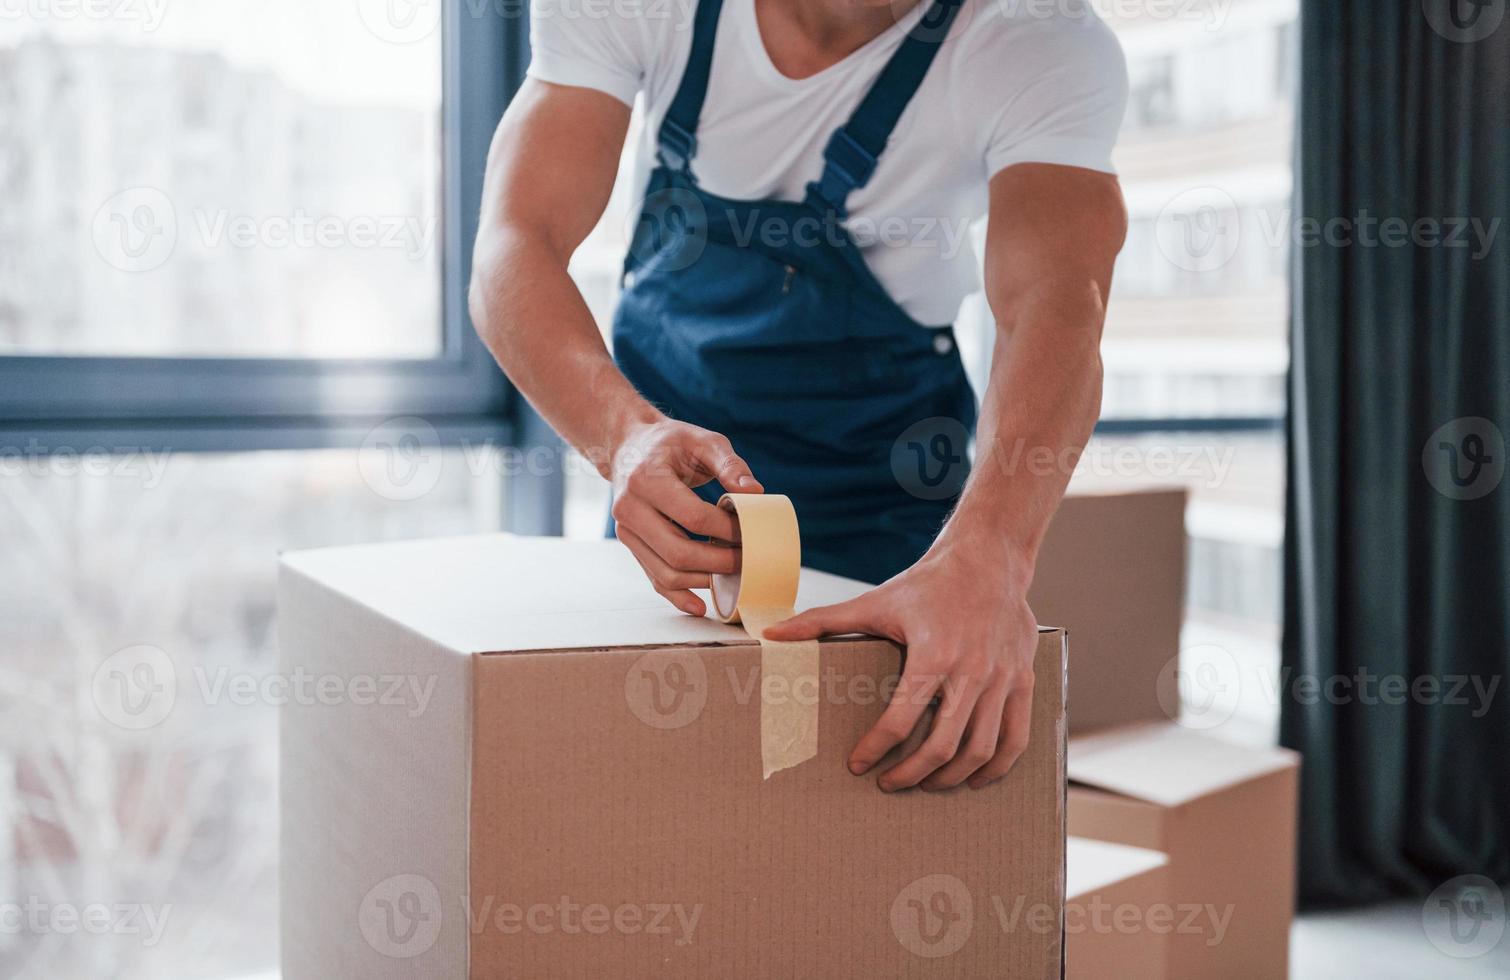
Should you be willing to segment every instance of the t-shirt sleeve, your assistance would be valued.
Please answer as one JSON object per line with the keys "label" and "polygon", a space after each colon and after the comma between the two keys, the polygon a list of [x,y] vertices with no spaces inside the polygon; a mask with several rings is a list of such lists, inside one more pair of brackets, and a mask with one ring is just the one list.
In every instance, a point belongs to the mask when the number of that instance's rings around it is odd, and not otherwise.
{"label": "t-shirt sleeve", "polygon": [[646,72],[645,56],[648,47],[643,32],[645,18],[634,16],[630,5],[608,4],[593,7],[590,16],[584,13],[588,8],[576,0],[531,0],[531,20],[530,27],[531,61],[527,71],[529,76],[549,83],[596,89],[632,106]]}
{"label": "t-shirt sleeve", "polygon": [[970,60],[971,90],[989,94],[986,105],[995,100],[998,107],[980,130],[979,148],[988,179],[1006,168],[1021,163],[1057,164],[1113,173],[1112,154],[1124,116],[1128,95],[1127,64],[1119,43],[1112,31],[1096,18],[1088,17],[1014,25],[1021,34],[996,52],[978,51]]}

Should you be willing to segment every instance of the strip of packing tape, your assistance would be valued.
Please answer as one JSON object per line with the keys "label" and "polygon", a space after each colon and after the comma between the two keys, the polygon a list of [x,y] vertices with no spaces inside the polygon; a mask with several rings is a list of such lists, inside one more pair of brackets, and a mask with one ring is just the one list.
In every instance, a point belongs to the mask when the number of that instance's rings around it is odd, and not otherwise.
{"label": "strip of packing tape", "polygon": [[715,612],[724,623],[741,623],[762,648],[761,711],[761,739],[764,778],[813,758],[817,754],[819,645],[817,641],[783,642],[764,639],[764,628],[794,615],[801,561],[800,535],[794,507],[787,496],[775,494],[725,494],[718,505],[736,516],[740,529],[742,560],[738,573],[712,576],[711,590]]}

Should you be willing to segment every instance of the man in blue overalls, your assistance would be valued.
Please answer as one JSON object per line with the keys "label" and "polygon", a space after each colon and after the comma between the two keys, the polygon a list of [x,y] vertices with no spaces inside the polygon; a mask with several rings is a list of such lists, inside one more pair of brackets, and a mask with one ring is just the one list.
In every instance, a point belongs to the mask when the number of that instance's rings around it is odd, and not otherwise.
{"label": "man in blue overalls", "polygon": [[[732,519],[712,505],[721,491],[788,493],[801,519],[805,564],[881,584],[859,599],[803,614],[768,631],[777,640],[862,631],[907,645],[905,674],[887,711],[851,753],[850,770],[863,775],[912,732],[932,698],[940,709],[922,746],[879,775],[881,789],[979,787],[1004,775],[1027,744],[1036,622],[1025,601],[1039,544],[1100,408],[1099,343],[1113,262],[1127,223],[1110,156],[1126,98],[1125,68],[1114,38],[1086,7],[971,0],[629,0],[601,5],[534,0],[530,76],[501,123],[490,156],[470,301],[475,325],[513,382],[549,422],[613,481],[615,529],[660,593],[687,614],[702,615],[710,573],[733,571],[731,551],[703,539],[733,540]],[[645,120],[633,191],[644,196],[628,252],[610,356],[567,265],[606,207],[637,98]],[[997,325],[994,359],[979,413],[949,327],[984,267],[985,292]],[[973,253],[966,225],[988,218],[984,261]]]}

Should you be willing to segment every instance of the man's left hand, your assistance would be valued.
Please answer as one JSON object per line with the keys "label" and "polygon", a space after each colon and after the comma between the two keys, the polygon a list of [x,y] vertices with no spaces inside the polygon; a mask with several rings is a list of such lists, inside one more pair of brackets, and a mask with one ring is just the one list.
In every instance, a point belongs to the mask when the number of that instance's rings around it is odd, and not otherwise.
{"label": "man's left hand", "polygon": [[804,640],[832,634],[863,633],[888,638],[906,647],[904,671],[886,711],[854,748],[848,766],[857,776],[869,772],[887,753],[908,739],[934,698],[940,702],[928,736],[914,752],[882,771],[877,784],[887,793],[919,785],[926,790],[943,790],[966,782],[976,790],[1005,775],[1028,745],[1037,627],[1022,590],[1011,585],[1007,569],[957,550],[929,554],[906,571],[854,600],[810,610],[767,629],[764,636],[774,640]]}

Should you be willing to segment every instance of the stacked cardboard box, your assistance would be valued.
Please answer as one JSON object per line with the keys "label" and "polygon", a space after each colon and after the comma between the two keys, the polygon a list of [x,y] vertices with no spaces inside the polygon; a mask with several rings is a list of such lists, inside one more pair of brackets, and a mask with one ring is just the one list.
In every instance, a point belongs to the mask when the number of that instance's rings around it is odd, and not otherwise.
{"label": "stacked cardboard box", "polygon": [[[282,959],[287,980],[345,977],[1009,977],[1042,980],[1061,977],[1064,886],[1064,636],[1057,629],[1040,632],[1031,745],[1007,780],[981,791],[886,794],[844,768],[849,751],[881,713],[901,663],[898,647],[874,638],[837,638],[822,643],[817,757],[763,781],[760,756],[761,648],[739,628],[677,614],[651,591],[629,553],[616,544],[499,536],[324,550],[284,556],[278,619],[283,672],[302,672],[320,697],[290,701],[281,717]],[[798,608],[848,598],[862,585],[804,572]]]}
{"label": "stacked cardboard box", "polygon": [[1066,845],[1066,908],[1065,917],[1067,976],[1073,980],[1164,980],[1169,974],[1167,933],[1148,920],[1160,918],[1169,903],[1169,857],[1158,851],[1070,836]]}
{"label": "stacked cardboard box", "polygon": [[[1122,911],[1129,928],[1088,928],[1068,936],[1068,974],[1073,977],[1106,977],[1102,964],[1126,960],[1139,964],[1114,975],[1271,980],[1287,976],[1289,927],[1294,901],[1295,824],[1298,757],[1277,748],[1240,746],[1178,725],[1178,697],[1174,697],[1184,599],[1184,490],[1152,490],[1130,493],[1067,496],[1046,538],[1030,604],[1041,621],[1065,626],[1074,650],[1069,671],[1070,726],[1068,831],[1072,835],[1160,852],[1169,858],[1161,880],[1122,851],[1089,849],[1070,841],[1070,878],[1135,896]],[[1166,972],[1151,972],[1161,960]]]}

